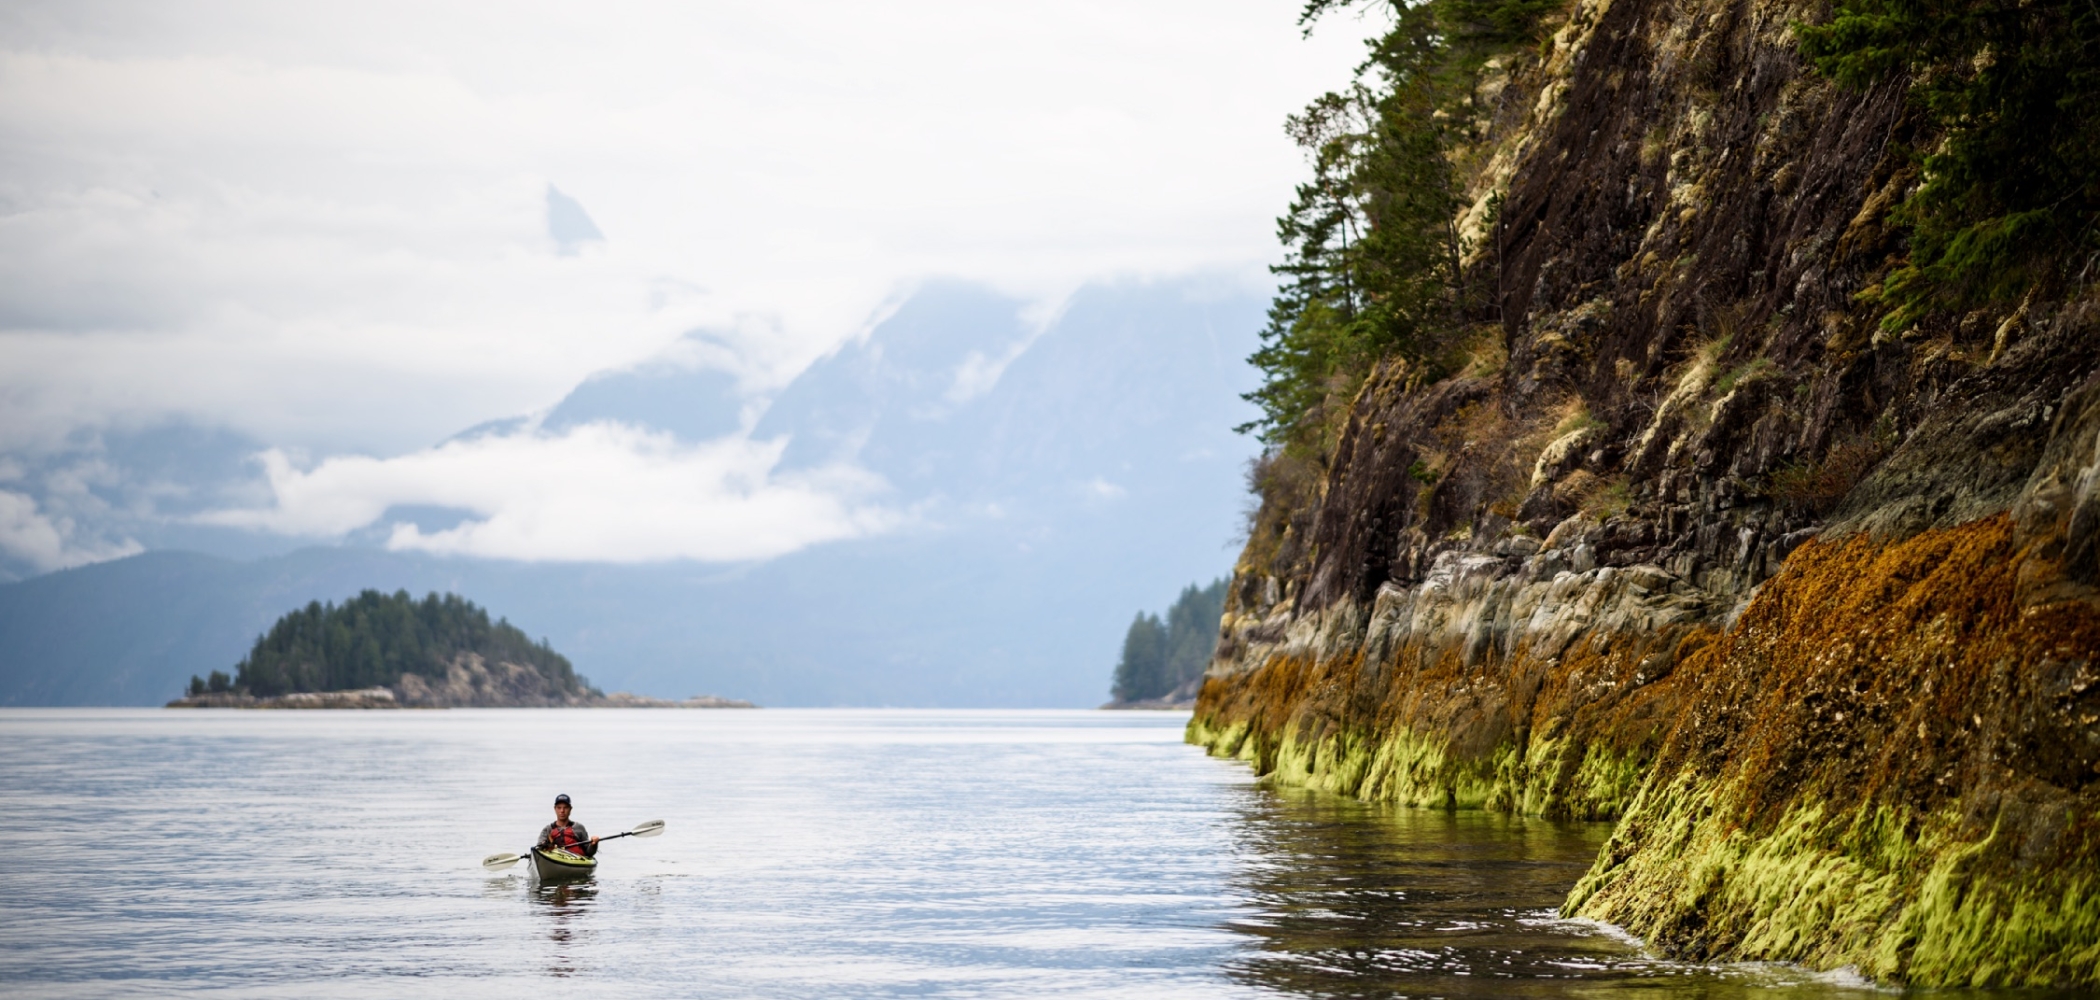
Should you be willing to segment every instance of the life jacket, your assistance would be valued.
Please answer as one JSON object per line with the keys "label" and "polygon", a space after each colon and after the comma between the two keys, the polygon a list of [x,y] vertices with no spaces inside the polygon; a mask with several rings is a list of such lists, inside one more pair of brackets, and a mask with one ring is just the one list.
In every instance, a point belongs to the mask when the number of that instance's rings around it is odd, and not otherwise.
{"label": "life jacket", "polygon": [[558,824],[551,824],[551,831],[548,838],[550,847],[568,850],[574,853],[581,853],[575,849],[583,843],[585,839],[573,823],[566,828]]}

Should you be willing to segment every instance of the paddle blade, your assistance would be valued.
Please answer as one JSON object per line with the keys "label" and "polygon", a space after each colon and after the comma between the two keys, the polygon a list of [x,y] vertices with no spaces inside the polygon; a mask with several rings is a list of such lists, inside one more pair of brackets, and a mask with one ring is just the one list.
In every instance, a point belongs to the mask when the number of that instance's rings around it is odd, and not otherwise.
{"label": "paddle blade", "polygon": [[665,822],[661,820],[652,820],[639,825],[630,831],[630,835],[643,838],[661,835],[665,828]]}
{"label": "paddle blade", "polygon": [[490,871],[501,871],[509,868],[524,858],[520,855],[512,853],[497,853],[485,857],[481,863],[484,868]]}

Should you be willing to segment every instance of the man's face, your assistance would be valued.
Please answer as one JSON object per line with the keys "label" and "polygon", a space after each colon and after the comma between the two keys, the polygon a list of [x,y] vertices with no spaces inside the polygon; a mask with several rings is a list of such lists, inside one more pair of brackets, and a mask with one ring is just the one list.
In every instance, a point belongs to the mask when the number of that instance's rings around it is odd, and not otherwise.
{"label": "man's face", "polygon": [[558,803],[554,806],[554,810],[557,822],[568,823],[571,810],[571,805],[567,803]]}

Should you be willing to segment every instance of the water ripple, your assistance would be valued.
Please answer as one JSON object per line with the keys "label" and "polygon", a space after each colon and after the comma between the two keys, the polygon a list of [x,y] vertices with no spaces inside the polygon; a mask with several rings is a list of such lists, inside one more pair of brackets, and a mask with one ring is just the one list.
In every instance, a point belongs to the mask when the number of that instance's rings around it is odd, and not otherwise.
{"label": "water ripple", "polygon": [[[1438,813],[1400,813],[1260,788],[1240,763],[1213,760],[1179,742],[1184,715],[1092,712],[708,711],[187,712],[152,710],[0,710],[0,793],[18,812],[14,864],[0,868],[11,945],[0,958],[10,996],[510,996],[562,982],[588,996],[743,997],[1858,997],[1863,984],[1780,968],[1687,966],[1657,960],[1611,929],[1557,919],[1551,910],[1594,855],[1604,828]],[[607,844],[595,879],[565,886],[482,872],[479,857],[529,844],[557,791],[576,796],[579,817],[600,835],[661,817],[666,836]]]}

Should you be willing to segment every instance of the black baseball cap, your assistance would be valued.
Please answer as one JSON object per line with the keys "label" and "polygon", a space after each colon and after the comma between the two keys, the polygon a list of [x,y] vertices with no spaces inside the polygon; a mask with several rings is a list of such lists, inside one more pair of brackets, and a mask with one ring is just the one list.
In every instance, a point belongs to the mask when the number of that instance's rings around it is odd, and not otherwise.
{"label": "black baseball cap", "polygon": [[556,805],[566,805],[571,803],[570,796],[564,793],[556,796],[554,801]]}

